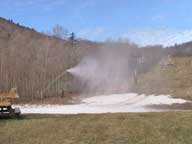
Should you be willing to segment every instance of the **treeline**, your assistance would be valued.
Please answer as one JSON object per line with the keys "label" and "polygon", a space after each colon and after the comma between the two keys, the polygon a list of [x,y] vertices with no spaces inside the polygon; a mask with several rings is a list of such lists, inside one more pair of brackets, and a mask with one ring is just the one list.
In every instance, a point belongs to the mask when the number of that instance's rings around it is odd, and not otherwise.
{"label": "treeline", "polygon": [[[45,35],[24,27],[19,26],[9,21],[3,20],[5,19],[0,19],[0,90],[4,91],[8,91],[11,87],[17,87],[18,91],[22,99],[30,99],[47,97],[52,96],[61,96],[63,93],[63,91],[73,91],[70,86],[71,82],[71,76],[62,72],[72,67],[78,63],[83,55],[92,47],[96,47],[96,44],[88,41],[81,41],[73,43],[71,40],[65,40],[55,36],[49,36]],[[55,81],[59,75],[59,80]],[[50,83],[52,84],[50,87]]]}
{"label": "treeline", "polygon": [[167,48],[168,53],[173,56],[185,57],[186,56],[192,56],[192,42],[185,42],[187,43],[179,44],[175,44],[174,46],[170,47]]}

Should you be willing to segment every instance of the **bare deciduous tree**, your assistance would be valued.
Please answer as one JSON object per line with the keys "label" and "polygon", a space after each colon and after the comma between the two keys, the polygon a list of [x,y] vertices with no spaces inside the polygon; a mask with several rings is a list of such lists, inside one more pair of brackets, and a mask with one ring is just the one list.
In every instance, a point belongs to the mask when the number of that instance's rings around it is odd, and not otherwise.
{"label": "bare deciduous tree", "polygon": [[57,25],[54,26],[52,30],[53,35],[59,38],[65,39],[66,37],[67,39],[68,34],[68,30],[63,28],[62,26],[57,24]]}

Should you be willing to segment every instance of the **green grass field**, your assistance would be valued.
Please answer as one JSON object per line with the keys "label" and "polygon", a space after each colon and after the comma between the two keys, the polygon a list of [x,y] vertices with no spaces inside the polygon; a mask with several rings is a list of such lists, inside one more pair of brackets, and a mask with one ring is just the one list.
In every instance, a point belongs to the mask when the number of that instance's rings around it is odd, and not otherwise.
{"label": "green grass field", "polygon": [[166,112],[164,113],[133,113],[111,114],[92,114],[88,115],[84,114],[74,115],[27,115],[23,116],[19,119],[0,119],[0,144],[192,144],[192,112]]}

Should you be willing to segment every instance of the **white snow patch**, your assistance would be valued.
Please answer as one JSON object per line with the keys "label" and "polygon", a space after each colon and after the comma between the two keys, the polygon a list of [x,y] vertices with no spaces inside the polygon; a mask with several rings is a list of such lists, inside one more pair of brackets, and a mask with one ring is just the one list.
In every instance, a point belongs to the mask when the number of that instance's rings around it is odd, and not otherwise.
{"label": "white snow patch", "polygon": [[154,105],[163,105],[161,104],[167,105],[176,104],[174,103],[182,104],[188,102],[192,102],[182,99],[177,99],[173,98],[169,95],[157,95],[159,96],[151,95],[148,96],[144,95],[140,95],[133,93],[129,93],[127,94],[121,94],[103,95],[82,99],[82,100],[79,104],[69,105],[15,105],[15,107],[20,107],[22,113],[29,113],[50,114],[69,114],[90,113],[106,113],[127,112],[145,112],[162,111],[164,111],[160,109],[156,109],[147,107],[147,106]]}

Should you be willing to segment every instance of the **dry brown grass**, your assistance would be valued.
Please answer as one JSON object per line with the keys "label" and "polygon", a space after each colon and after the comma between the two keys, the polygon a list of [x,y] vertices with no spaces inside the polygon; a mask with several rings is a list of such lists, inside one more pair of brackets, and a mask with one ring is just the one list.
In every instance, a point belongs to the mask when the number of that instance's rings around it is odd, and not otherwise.
{"label": "dry brown grass", "polygon": [[192,138],[192,112],[168,112],[166,113],[142,113],[102,114],[95,114],[87,115],[83,114],[77,115],[27,115],[18,120],[14,119],[8,119],[0,120],[0,143],[5,144],[32,144],[36,143],[41,144],[191,144]]}
{"label": "dry brown grass", "polygon": [[191,78],[192,70],[192,57],[175,57],[171,60],[173,60],[174,65],[165,67],[161,67],[160,65],[155,66],[153,70],[147,73],[140,76],[138,86],[136,86],[136,91],[140,93],[153,94],[170,94],[175,97],[183,98],[188,99],[192,99],[192,76]]}

